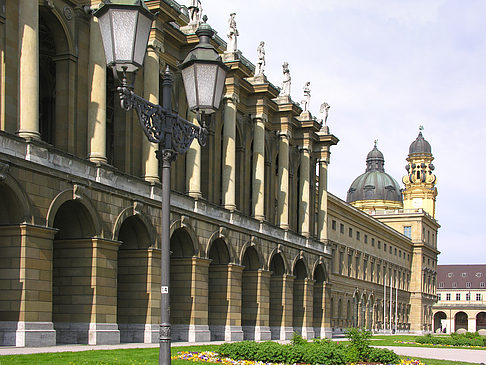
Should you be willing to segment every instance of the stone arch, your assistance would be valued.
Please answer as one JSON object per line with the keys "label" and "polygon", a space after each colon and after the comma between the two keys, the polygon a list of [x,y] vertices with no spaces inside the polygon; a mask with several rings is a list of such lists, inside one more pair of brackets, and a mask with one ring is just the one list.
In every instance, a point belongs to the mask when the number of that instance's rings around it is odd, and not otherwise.
{"label": "stone arch", "polygon": [[275,256],[280,256],[281,261],[282,260],[284,272],[282,273],[285,274],[289,273],[288,261],[284,252],[278,247],[275,247],[271,252],[268,258],[267,265],[267,269],[271,271],[272,261],[273,260]]}
{"label": "stone arch", "polygon": [[481,333],[479,334],[485,335],[486,333],[486,313],[485,311],[481,311],[476,314],[476,331],[481,331]]}
{"label": "stone arch", "polygon": [[468,315],[464,311],[460,311],[456,313],[455,312],[454,318],[455,326],[454,330],[455,332],[462,331],[467,331],[468,329]]}
{"label": "stone arch", "polygon": [[75,187],[73,190],[69,189],[65,190],[57,195],[53,200],[50,205],[48,209],[46,223],[46,227],[54,227],[55,218],[60,209],[62,205],[70,201],[74,201],[80,204],[87,210],[89,218],[90,218],[93,224],[94,236],[97,237],[101,236],[102,231],[101,226],[100,219],[96,209],[90,200],[81,192]]}
{"label": "stone arch", "polygon": [[436,333],[441,333],[445,332],[447,324],[444,326],[445,321],[447,317],[446,313],[442,311],[439,311],[434,314],[433,321],[433,331]]}
{"label": "stone arch", "polygon": [[256,255],[257,261],[258,259],[258,268],[261,269],[265,266],[264,265],[263,255],[260,248],[261,246],[257,244],[256,243],[255,241],[251,240],[244,244],[240,251],[239,259],[239,263],[244,266],[244,259],[246,254],[249,249],[253,249]]}
{"label": "stone arch", "polygon": [[326,283],[329,281],[329,277],[327,268],[322,258],[318,258],[314,263],[312,271],[312,275],[311,278],[316,282],[321,282]]}
{"label": "stone arch", "polygon": [[[292,275],[296,277],[299,276],[296,274],[302,274],[302,270],[305,270],[305,277],[301,279],[310,277],[309,273],[308,264],[306,258],[303,253],[304,252],[301,252],[293,259],[292,264]],[[301,272],[296,272],[296,270],[298,270]]]}
{"label": "stone arch", "polygon": [[181,219],[175,221],[171,224],[170,229],[171,245],[172,243],[172,238],[175,232],[180,231],[178,230],[183,230],[187,237],[187,241],[192,244],[193,255],[197,255],[200,253],[199,240],[193,227],[188,221],[185,217],[181,217]]}
{"label": "stone arch", "polygon": [[152,244],[151,246],[156,247],[157,237],[154,226],[147,217],[143,214],[135,210],[134,207],[128,207],[123,209],[120,213],[115,220],[113,227],[112,240],[118,240],[120,229],[126,220],[131,217],[135,217],[141,221],[145,227],[149,236],[149,240]]}
{"label": "stone arch", "polygon": [[32,205],[28,196],[18,181],[8,174],[8,165],[0,164],[0,176],[0,202],[4,202],[5,206],[0,211],[0,223],[3,224],[28,223],[34,223],[33,216]]}
{"label": "stone arch", "polygon": [[212,248],[215,243],[215,242],[220,241],[224,243],[228,252],[228,263],[234,263],[235,261],[235,255],[234,251],[233,246],[230,241],[226,234],[225,229],[218,229],[220,230],[214,232],[210,237],[207,244],[205,254],[205,258],[210,258],[210,253]]}
{"label": "stone arch", "polygon": [[249,340],[256,340],[258,335],[257,323],[260,301],[258,294],[258,290],[259,284],[262,285],[264,279],[261,275],[261,256],[254,242],[247,242],[243,248],[241,253],[243,255],[240,261],[241,265],[244,267],[243,270],[241,284],[241,321],[243,332],[243,338]]}
{"label": "stone arch", "polygon": [[40,6],[39,11],[46,19],[49,23],[49,27],[54,31],[55,37],[56,47],[60,53],[65,54],[75,55],[75,48],[73,38],[69,29],[64,20],[64,18],[60,12],[55,8],[51,8],[44,6]]}

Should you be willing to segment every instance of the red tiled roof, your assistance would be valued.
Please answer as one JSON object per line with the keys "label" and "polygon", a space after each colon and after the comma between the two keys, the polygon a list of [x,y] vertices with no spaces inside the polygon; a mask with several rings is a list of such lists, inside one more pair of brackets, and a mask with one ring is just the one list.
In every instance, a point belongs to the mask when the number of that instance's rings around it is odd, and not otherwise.
{"label": "red tiled roof", "polygon": [[[481,287],[481,283],[486,283],[486,269],[486,265],[482,264],[475,265],[437,265],[437,277],[438,289],[485,289],[486,284]],[[470,282],[470,286],[466,285]]]}

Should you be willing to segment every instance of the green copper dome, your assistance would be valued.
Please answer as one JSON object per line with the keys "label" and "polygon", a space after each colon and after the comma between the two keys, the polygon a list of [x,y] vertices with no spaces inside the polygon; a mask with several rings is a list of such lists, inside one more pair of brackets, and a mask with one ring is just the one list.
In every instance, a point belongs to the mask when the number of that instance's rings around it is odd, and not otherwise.
{"label": "green copper dome", "polygon": [[366,172],[355,179],[348,190],[346,201],[349,203],[362,200],[382,200],[402,202],[403,201],[400,187],[396,180],[386,173],[384,169],[384,158],[382,153],[377,148],[376,143],[373,150],[368,153],[366,162],[367,164]]}

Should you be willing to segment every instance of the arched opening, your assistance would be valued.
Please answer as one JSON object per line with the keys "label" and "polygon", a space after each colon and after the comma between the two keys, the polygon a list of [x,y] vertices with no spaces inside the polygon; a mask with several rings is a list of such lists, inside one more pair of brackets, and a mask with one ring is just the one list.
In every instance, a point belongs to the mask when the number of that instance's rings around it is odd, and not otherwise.
{"label": "arched opening", "polygon": [[53,295],[52,318],[56,332],[57,343],[77,343],[84,344],[88,343],[88,332],[91,319],[94,289],[91,284],[92,274],[93,247],[92,238],[95,234],[94,223],[88,211],[83,204],[75,200],[70,200],[61,205],[55,215],[53,227],[58,229],[53,245]]}
{"label": "arched opening", "polygon": [[174,231],[171,237],[170,244],[171,257],[170,262],[170,307],[177,309],[170,311],[170,319],[172,326],[172,336],[174,340],[181,341],[188,341],[194,300],[193,295],[193,287],[194,283],[193,276],[193,264],[194,248],[192,239],[187,230],[183,228],[179,228]]}
{"label": "arched opening", "polygon": [[225,328],[228,322],[229,307],[228,302],[228,276],[229,252],[226,244],[224,240],[220,238],[213,242],[209,251],[209,259],[212,260],[209,266],[209,273],[208,308],[209,326],[211,333],[211,340],[225,340]]}
{"label": "arched opening", "polygon": [[151,245],[150,236],[145,225],[137,216],[131,216],[124,221],[119,229],[118,240],[122,242],[119,248],[118,256],[117,285],[117,321],[120,332],[120,342],[144,342],[145,336],[145,325],[148,319],[147,315],[149,303],[149,291],[147,285],[149,279],[148,274],[148,252],[147,248]]}
{"label": "arched opening", "polygon": [[242,278],[242,322],[244,337],[244,339],[253,340],[255,339],[255,327],[257,324],[257,318],[259,307],[258,289],[259,279],[258,274],[259,266],[259,260],[257,251],[252,247],[248,247],[244,254],[242,264],[244,267]]}
{"label": "arched opening", "polygon": [[454,331],[456,332],[460,331],[461,332],[466,331],[467,333],[468,329],[468,317],[466,313],[464,312],[457,312],[455,316],[455,327]]}
{"label": "arched opening", "polygon": [[479,312],[476,316],[476,331],[483,331],[479,334],[483,335],[486,335],[486,312]]}
{"label": "arched opening", "polygon": [[22,222],[23,214],[22,209],[14,192],[6,185],[0,184],[0,225],[6,225],[17,224]]}
{"label": "arched opening", "polygon": [[295,332],[302,334],[305,323],[305,311],[306,307],[305,298],[307,272],[305,265],[302,259],[299,259],[296,263],[294,269],[294,276],[295,276],[293,292],[293,327]]}
{"label": "arched opening", "polygon": [[445,333],[447,328],[447,316],[444,312],[440,311],[436,313],[435,313],[433,321],[434,322],[433,327],[434,325],[433,329],[435,333]]}
{"label": "arched opening", "polygon": [[313,325],[316,337],[323,337],[322,331],[325,326],[325,289],[326,275],[324,267],[322,264],[316,266],[313,277],[314,277],[313,302]]}
{"label": "arched opening", "polygon": [[59,20],[48,7],[42,6],[39,9],[39,130],[42,140],[64,150],[69,150],[69,145],[68,136],[73,133],[74,109],[70,107],[74,84],[73,77],[75,58],[71,57],[66,33]]}
{"label": "arched opening", "polygon": [[285,284],[284,280],[285,270],[285,265],[282,257],[279,253],[272,257],[270,264],[271,277],[270,282],[270,321],[271,339],[285,339],[285,333],[283,332],[284,322],[283,324],[284,312],[284,305],[283,288]]}

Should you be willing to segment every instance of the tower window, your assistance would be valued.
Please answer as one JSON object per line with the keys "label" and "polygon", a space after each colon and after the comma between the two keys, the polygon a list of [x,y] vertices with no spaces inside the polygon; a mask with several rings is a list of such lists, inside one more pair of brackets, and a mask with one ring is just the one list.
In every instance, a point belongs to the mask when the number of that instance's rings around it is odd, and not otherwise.
{"label": "tower window", "polygon": [[350,229],[349,227],[348,232],[349,237],[352,237],[353,235],[353,231],[351,227]]}
{"label": "tower window", "polygon": [[411,226],[404,226],[404,235],[409,238],[411,238]]}
{"label": "tower window", "polygon": [[336,230],[336,220],[332,220],[332,230]]}
{"label": "tower window", "polygon": [[343,234],[344,234],[344,224],[341,223],[340,226],[340,233]]}

